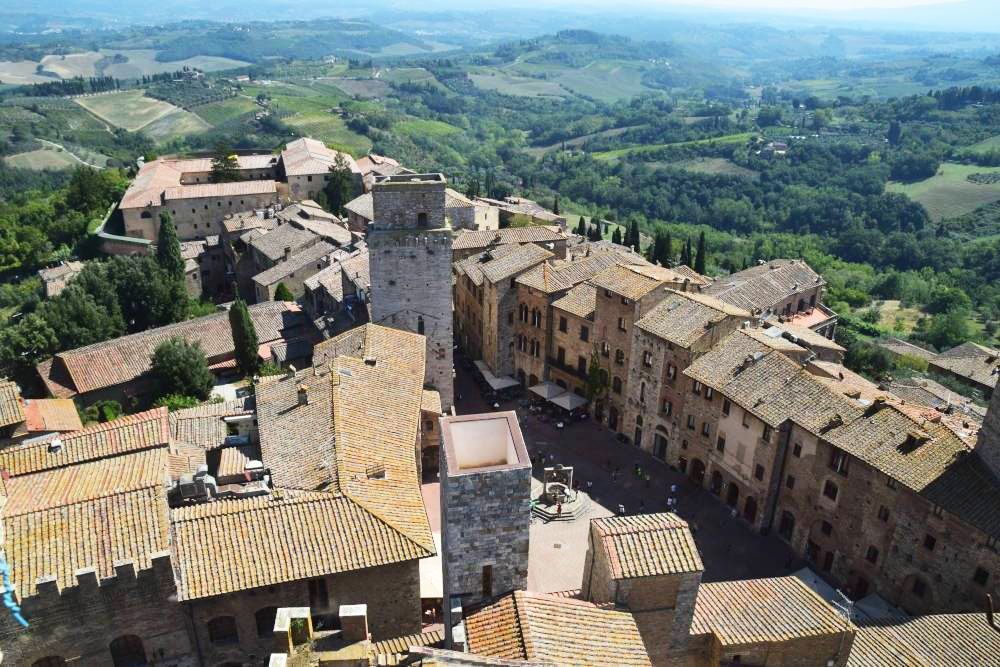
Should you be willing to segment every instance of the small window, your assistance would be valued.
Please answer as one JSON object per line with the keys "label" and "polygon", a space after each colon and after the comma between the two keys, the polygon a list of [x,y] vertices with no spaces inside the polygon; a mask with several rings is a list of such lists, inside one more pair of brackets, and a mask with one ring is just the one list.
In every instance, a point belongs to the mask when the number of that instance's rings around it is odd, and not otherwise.
{"label": "small window", "polygon": [[717,441],[716,448],[720,453],[724,453],[726,444],[726,439],[722,436],[718,436]]}
{"label": "small window", "polygon": [[620,378],[616,376],[613,379],[612,387],[615,394],[622,394],[622,382]]}
{"label": "small window", "polygon": [[239,640],[236,622],[234,616],[221,616],[212,619],[208,622],[207,626],[210,643],[217,645],[226,645],[237,644]]}
{"label": "small window", "polygon": [[877,517],[883,522],[887,522],[889,518],[889,509],[885,506],[880,506]]}
{"label": "small window", "polygon": [[706,421],[702,423],[702,425],[701,432],[703,436],[707,436],[706,437],[710,435],[710,426],[709,422]]}
{"label": "small window", "polygon": [[938,505],[934,505],[932,509],[933,515],[939,518],[944,518],[944,512],[943,507]]}
{"label": "small window", "polygon": [[565,334],[568,330],[568,322],[566,317],[559,317],[559,331]]}
{"label": "small window", "polygon": [[985,587],[989,578],[989,574],[986,570],[981,567],[977,567],[973,576],[973,580],[978,586]]}
{"label": "small window", "polygon": [[624,305],[631,305],[631,301],[626,297],[621,297],[621,303]]}
{"label": "small window", "polygon": [[829,522],[825,520],[821,522],[821,532],[826,536],[831,536],[833,531],[833,526]]}
{"label": "small window", "polygon": [[308,175],[307,177],[307,181],[310,182],[314,181],[313,180],[313,176],[312,175]]}
{"label": "small window", "polygon": [[707,401],[711,401],[714,395],[714,391],[712,387],[706,387],[705,390],[705,394],[704,396]]}
{"label": "small window", "polygon": [[873,546],[869,546],[866,553],[866,560],[873,564],[877,564],[879,552],[877,548]]}
{"label": "small window", "polygon": [[800,443],[795,443],[793,447],[793,454],[796,458],[800,458],[801,457],[802,447]]}
{"label": "small window", "polygon": [[794,476],[789,474],[786,479],[786,487],[789,489],[794,489],[795,484],[795,480]]}
{"label": "small window", "polygon": [[601,350],[602,356],[606,357],[610,357],[610,350],[611,350],[610,346],[607,342],[601,343]]}
{"label": "small window", "polygon": [[827,480],[824,485],[823,491],[823,495],[831,500],[836,500],[838,496],[839,490],[837,486],[833,481]]}
{"label": "small window", "polygon": [[625,354],[623,350],[617,349],[615,353],[615,363],[619,365],[623,365],[625,360]]}
{"label": "small window", "polygon": [[922,545],[927,549],[933,551],[936,545],[936,539],[932,535],[926,534]]}
{"label": "small window", "polygon": [[257,637],[261,638],[273,636],[277,607],[265,607],[255,612],[255,620]]}
{"label": "small window", "polygon": [[895,479],[891,477],[887,476],[886,477],[886,484],[888,488],[895,490],[897,487],[897,483]]}
{"label": "small window", "polygon": [[677,367],[671,364],[667,364],[667,376],[670,381],[673,381],[676,377]]}
{"label": "small window", "polygon": [[749,428],[749,411],[743,408],[742,420],[742,424],[744,428]]}
{"label": "small window", "polygon": [[646,367],[652,367],[653,363],[653,358],[651,352],[645,351],[643,354],[643,365]]}
{"label": "small window", "polygon": [[834,447],[831,451],[831,456],[829,464],[829,468],[843,476],[847,476],[848,466],[848,458],[847,453]]}
{"label": "small window", "polygon": [[696,395],[701,395],[702,385],[699,381],[694,381],[692,387],[692,393]]}
{"label": "small window", "polygon": [[763,427],[762,435],[762,439],[766,442],[770,442],[771,437],[772,433],[772,427],[766,424]]}
{"label": "small window", "polygon": [[758,464],[755,468],[754,477],[759,481],[764,480],[765,470],[763,466]]}
{"label": "small window", "polygon": [[482,596],[485,598],[490,598],[493,594],[493,565],[484,565],[482,569]]}
{"label": "small window", "polygon": [[604,290],[605,297],[610,298],[612,298],[614,296],[611,290],[607,289]]}
{"label": "small window", "polygon": [[687,428],[691,430],[695,430],[695,417],[692,415],[688,415],[687,420]]}
{"label": "small window", "polygon": [[731,404],[728,399],[724,399],[722,406],[722,414],[728,416],[730,413],[731,408]]}
{"label": "small window", "polygon": [[623,332],[627,331],[626,322],[625,318],[623,317],[619,317],[618,320],[618,329]]}
{"label": "small window", "polygon": [[669,400],[663,399],[661,410],[664,416],[670,416],[672,413],[672,404]]}
{"label": "small window", "polygon": [[581,326],[580,330],[580,334],[579,336],[580,340],[585,342],[589,341],[589,328],[586,326]]}

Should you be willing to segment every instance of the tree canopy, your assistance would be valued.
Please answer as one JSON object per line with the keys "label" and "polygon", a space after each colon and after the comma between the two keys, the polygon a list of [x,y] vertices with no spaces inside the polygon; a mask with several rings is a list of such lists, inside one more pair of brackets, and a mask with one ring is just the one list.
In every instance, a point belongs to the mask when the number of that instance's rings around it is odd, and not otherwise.
{"label": "tree canopy", "polygon": [[172,395],[188,396],[203,400],[207,398],[212,388],[214,379],[209,369],[205,355],[198,342],[189,342],[176,336],[161,343],[155,349],[151,359],[152,363],[151,374],[156,386],[156,395],[161,398]]}

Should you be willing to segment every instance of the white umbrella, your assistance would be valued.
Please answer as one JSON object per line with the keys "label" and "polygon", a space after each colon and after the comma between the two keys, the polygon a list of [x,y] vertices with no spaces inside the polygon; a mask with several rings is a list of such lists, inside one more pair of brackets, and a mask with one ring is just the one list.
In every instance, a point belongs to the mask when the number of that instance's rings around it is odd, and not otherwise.
{"label": "white umbrella", "polygon": [[565,392],[565,389],[553,383],[545,381],[529,388],[529,390],[544,399],[548,400]]}

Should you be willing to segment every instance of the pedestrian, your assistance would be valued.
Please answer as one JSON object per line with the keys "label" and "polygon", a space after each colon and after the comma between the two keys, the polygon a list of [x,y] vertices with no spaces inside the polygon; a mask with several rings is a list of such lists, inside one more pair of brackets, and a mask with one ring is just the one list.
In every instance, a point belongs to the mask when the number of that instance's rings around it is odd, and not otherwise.
{"label": "pedestrian", "polygon": [[634,466],[634,473],[637,479],[641,476],[641,468],[639,464],[640,463],[635,463]]}
{"label": "pedestrian", "polygon": [[593,483],[591,480],[587,480],[586,484],[587,486],[588,494],[591,490],[593,485]]}
{"label": "pedestrian", "polygon": [[735,507],[731,509],[730,515],[731,513],[731,518],[735,519],[738,515],[738,512],[736,508]]}
{"label": "pedestrian", "polygon": [[675,484],[671,484],[670,489],[670,490],[672,494],[676,494],[677,490],[677,485]]}
{"label": "pedestrian", "polygon": [[648,489],[651,485],[651,477],[649,473],[648,472],[644,475],[645,479],[646,486]]}
{"label": "pedestrian", "polygon": [[618,514],[621,515],[625,515],[625,507],[623,504],[619,504],[618,507]]}

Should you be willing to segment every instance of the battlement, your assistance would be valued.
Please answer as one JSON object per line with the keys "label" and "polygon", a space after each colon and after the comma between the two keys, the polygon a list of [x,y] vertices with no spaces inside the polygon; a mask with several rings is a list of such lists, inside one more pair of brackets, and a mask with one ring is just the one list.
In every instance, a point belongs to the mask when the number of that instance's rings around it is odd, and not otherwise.
{"label": "battlement", "polygon": [[49,575],[38,578],[35,583],[35,593],[32,597],[42,600],[61,597],[78,592],[85,595],[96,593],[101,589],[108,589],[115,587],[138,585],[139,578],[148,572],[156,581],[174,581],[170,551],[161,551],[150,555],[151,568],[139,570],[134,559],[115,560],[113,564],[114,574],[107,577],[99,577],[96,566],[87,566],[74,571],[75,583],[69,586],[62,587],[57,576]]}
{"label": "battlement", "polygon": [[370,250],[374,247],[380,249],[396,247],[446,246],[450,249],[452,242],[451,228],[445,228],[426,230],[400,229],[396,228],[382,229],[370,229],[368,242]]}
{"label": "battlement", "polygon": [[439,185],[443,187],[447,181],[442,173],[425,173],[423,174],[400,174],[376,177],[374,181],[374,188],[384,187],[429,186]]}

